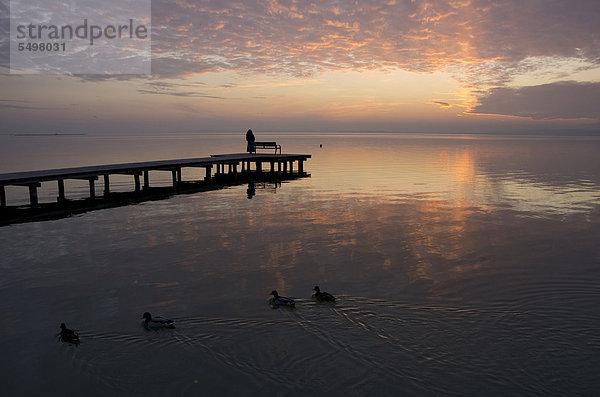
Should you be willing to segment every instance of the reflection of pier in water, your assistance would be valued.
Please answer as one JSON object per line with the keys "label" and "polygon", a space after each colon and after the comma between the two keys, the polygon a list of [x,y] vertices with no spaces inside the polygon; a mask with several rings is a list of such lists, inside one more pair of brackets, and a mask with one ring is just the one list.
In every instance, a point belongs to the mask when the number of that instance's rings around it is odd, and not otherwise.
{"label": "reflection of pier in water", "polygon": [[[177,194],[219,189],[235,185],[248,184],[248,199],[255,195],[255,188],[276,188],[280,181],[310,176],[304,172],[303,163],[312,155],[296,154],[224,154],[201,158],[104,165],[48,170],[0,174],[0,225],[5,224],[59,218],[92,210],[113,207],[166,198]],[[88,180],[89,186],[89,198],[72,200],[66,198],[64,181],[68,179]],[[5,186],[20,186],[29,188],[29,205],[15,206],[7,205]],[[135,187],[133,192],[112,192],[110,188],[110,175],[133,175]],[[58,196],[56,202],[39,203],[37,191],[43,182],[56,182],[58,186]],[[150,187],[149,172],[172,172],[172,186]],[[185,181],[182,170],[186,168],[204,168],[204,179]],[[96,182],[101,176],[104,183],[103,195],[96,195]]]}
{"label": "reflection of pier in water", "polygon": [[281,187],[281,179],[269,180],[258,180],[254,178],[248,181],[248,187],[246,192],[249,200],[255,195],[257,189],[267,191],[272,193],[276,192],[277,188]]}

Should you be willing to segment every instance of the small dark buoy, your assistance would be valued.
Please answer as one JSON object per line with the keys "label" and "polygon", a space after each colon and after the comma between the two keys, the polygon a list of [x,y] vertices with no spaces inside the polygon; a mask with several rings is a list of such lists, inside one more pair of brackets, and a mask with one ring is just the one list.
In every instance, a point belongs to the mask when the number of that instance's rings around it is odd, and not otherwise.
{"label": "small dark buoy", "polygon": [[320,148],[322,148],[322,144],[320,144]]}
{"label": "small dark buoy", "polygon": [[66,325],[62,322],[60,326],[61,330],[61,340],[64,342],[74,343],[78,343],[79,341],[79,337],[77,333],[73,330],[66,328]]}

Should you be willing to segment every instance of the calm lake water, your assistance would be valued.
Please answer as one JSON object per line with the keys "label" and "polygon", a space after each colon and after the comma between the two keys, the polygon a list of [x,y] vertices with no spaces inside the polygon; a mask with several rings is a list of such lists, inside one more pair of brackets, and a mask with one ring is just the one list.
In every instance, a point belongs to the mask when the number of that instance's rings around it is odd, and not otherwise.
{"label": "calm lake water", "polygon": [[[370,396],[381,395],[598,395],[600,379],[600,138],[362,134],[259,134],[256,139],[281,141],[284,153],[310,153],[313,157],[304,165],[311,177],[275,185],[258,185],[253,199],[247,199],[245,185],[89,213],[59,220],[0,227],[0,344],[4,357],[0,365],[0,389],[5,396],[30,395],[278,395]],[[235,135],[168,134],[157,136],[0,136],[0,172],[202,156],[244,150],[243,133]],[[140,316],[145,311],[175,319],[176,330],[146,331]],[[267,302],[272,289],[296,299],[296,310],[272,309]],[[80,345],[60,343],[58,336],[61,321],[80,332]],[[310,298],[315,284],[338,297],[336,304],[319,304]],[[27,202],[26,188],[7,188],[9,203]],[[85,197],[87,185],[69,184],[67,195]],[[43,186],[41,200],[56,198],[55,186]],[[118,182],[123,190],[131,190],[134,182],[126,177]],[[170,174],[151,176],[157,184],[169,182]]]}

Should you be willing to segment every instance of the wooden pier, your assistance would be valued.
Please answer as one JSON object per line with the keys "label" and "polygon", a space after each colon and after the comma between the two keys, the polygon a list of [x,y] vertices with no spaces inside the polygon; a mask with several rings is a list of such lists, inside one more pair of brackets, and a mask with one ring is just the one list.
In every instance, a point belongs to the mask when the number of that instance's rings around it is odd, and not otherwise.
{"label": "wooden pier", "polygon": [[[303,164],[312,155],[300,154],[233,154],[211,155],[210,157],[104,165],[23,172],[0,174],[0,208],[7,208],[7,202],[5,186],[21,186],[29,189],[29,207],[34,209],[39,206],[37,190],[43,182],[54,182],[58,184],[58,195],[57,200],[59,204],[66,201],[64,180],[70,179],[87,180],[89,184],[89,198],[93,201],[96,197],[96,182],[102,177],[103,185],[103,197],[111,196],[110,185],[110,175],[131,175],[134,179],[136,193],[150,188],[149,172],[171,172],[173,188],[183,182],[182,168],[205,168],[204,182],[206,182],[226,176],[230,178],[240,174],[259,174],[296,175],[301,176],[305,174]],[[296,162],[296,171],[293,170]]]}

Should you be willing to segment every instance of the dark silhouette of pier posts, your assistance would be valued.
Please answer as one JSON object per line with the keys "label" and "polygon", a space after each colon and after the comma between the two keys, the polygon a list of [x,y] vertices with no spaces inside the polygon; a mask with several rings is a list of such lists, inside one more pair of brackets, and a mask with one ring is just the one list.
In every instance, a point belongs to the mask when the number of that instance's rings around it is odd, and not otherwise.
{"label": "dark silhouette of pier posts", "polygon": [[60,179],[57,181],[58,187],[58,196],[57,198],[58,202],[63,202],[66,200],[65,193],[64,179]]}
{"label": "dark silhouette of pier posts", "polygon": [[171,170],[172,172],[172,179],[173,187],[176,187],[182,180],[181,168],[176,168]]}
{"label": "dark silhouette of pier posts", "polygon": [[228,163],[228,167],[229,167],[228,171],[230,174],[237,175],[237,172],[238,162],[231,162],[233,163]]}
{"label": "dark silhouette of pier posts", "polygon": [[141,173],[138,172],[133,174],[134,178],[135,188],[135,192],[139,192],[141,190],[140,175]]}
{"label": "dark silhouette of pier posts", "polygon": [[105,174],[103,175],[104,181],[104,196],[107,197],[110,195],[110,189],[109,174]]}
{"label": "dark silhouette of pier posts", "polygon": [[37,208],[38,206],[38,199],[37,188],[41,186],[41,183],[34,183],[28,185],[29,191],[30,200],[30,204],[32,208]]}
{"label": "dark silhouette of pier posts", "polygon": [[90,199],[95,199],[95,182],[98,178],[99,177],[96,176],[88,178],[89,188],[90,195]]}
{"label": "dark silhouette of pier posts", "polygon": [[[28,187],[29,191],[30,208],[39,208],[38,189],[42,182],[55,181],[58,185],[57,203],[67,202],[64,179],[87,180],[89,184],[89,200],[96,200],[95,182],[102,175],[104,179],[104,198],[108,199],[111,195],[110,188],[110,175],[133,175],[135,185],[135,193],[142,191],[141,175],[143,175],[143,190],[151,191],[149,176],[149,171],[171,171],[172,175],[173,187],[178,189],[189,182],[182,182],[182,168],[205,168],[204,181],[208,182],[212,179],[240,179],[238,166],[241,162],[241,172],[247,175],[267,173],[266,166],[263,172],[263,163],[270,165],[269,174],[274,176],[277,172],[284,175],[293,174],[294,162],[298,160],[298,176],[304,176],[303,162],[312,156],[303,154],[267,154],[263,155],[251,154],[222,154],[208,157],[170,160],[165,160],[131,163],[101,165],[0,174],[0,206],[3,210],[12,207],[8,207],[5,186],[12,186]],[[217,168],[213,175],[213,167]]]}

